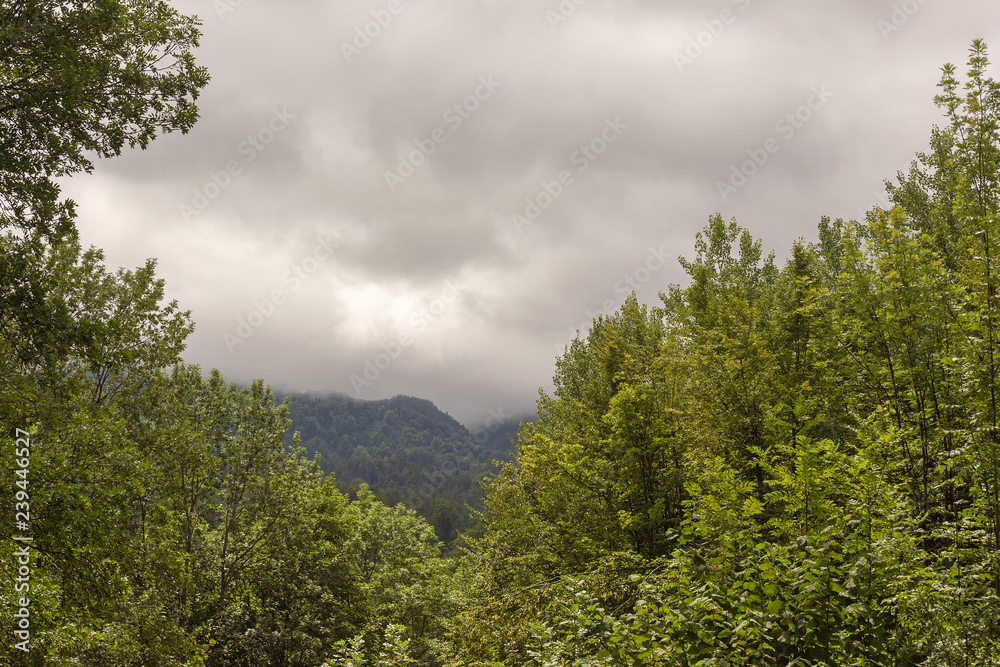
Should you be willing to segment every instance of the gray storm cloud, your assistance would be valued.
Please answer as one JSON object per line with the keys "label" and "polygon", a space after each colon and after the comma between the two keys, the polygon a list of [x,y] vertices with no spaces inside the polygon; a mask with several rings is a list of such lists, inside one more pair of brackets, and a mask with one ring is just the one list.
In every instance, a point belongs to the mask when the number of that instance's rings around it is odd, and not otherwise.
{"label": "gray storm cloud", "polygon": [[[590,317],[620,305],[633,286],[646,303],[657,303],[657,292],[685,279],[675,257],[691,253],[695,234],[715,211],[736,219],[781,255],[796,237],[812,238],[820,215],[853,218],[876,201],[882,181],[907,165],[941,117],[932,100],[942,63],[963,63],[973,37],[1000,45],[1000,8],[993,1],[799,3],[755,0],[682,2],[545,0],[294,2],[189,1],[175,6],[203,17],[202,59],[213,79],[200,101],[201,121],[189,135],[161,137],[149,149],[98,163],[95,173],[66,180],[65,192],[79,203],[82,240],[107,249],[109,264],[133,266],[156,256],[170,296],[192,310],[197,324],[185,358],[243,382],[258,376],[285,390],[357,392],[351,376],[364,377],[367,359],[379,365],[359,394],[372,399],[403,393],[429,398],[469,425],[483,422],[491,410],[531,412],[538,388],[548,386],[557,352]],[[820,86],[833,93],[821,105],[808,102]],[[462,286],[453,299],[442,300],[449,284]],[[623,126],[610,141],[609,118]],[[724,200],[718,183],[734,187]],[[339,240],[316,254],[328,236]]]}

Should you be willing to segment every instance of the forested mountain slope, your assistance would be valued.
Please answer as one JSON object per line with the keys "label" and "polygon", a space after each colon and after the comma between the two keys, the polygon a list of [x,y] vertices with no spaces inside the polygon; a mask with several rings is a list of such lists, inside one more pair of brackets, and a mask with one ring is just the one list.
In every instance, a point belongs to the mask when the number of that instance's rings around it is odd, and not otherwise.
{"label": "forested mountain slope", "polygon": [[356,491],[361,484],[367,484],[380,500],[389,504],[405,502],[430,521],[441,541],[449,543],[472,524],[469,507],[482,509],[483,491],[479,481],[493,469],[493,461],[508,461],[512,457],[518,421],[494,424],[473,434],[457,421],[426,400],[407,396],[397,396],[387,400],[363,401],[344,396],[312,397],[308,395],[290,395],[289,414],[292,425],[285,442],[290,444],[293,431],[298,433],[309,457],[319,455],[323,471],[332,473],[345,491]]}

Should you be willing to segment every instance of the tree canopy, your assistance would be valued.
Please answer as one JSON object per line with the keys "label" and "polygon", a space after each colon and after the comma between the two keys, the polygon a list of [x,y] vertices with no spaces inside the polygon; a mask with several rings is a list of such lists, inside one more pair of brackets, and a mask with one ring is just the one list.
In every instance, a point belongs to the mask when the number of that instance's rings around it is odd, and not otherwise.
{"label": "tree canopy", "polygon": [[197,119],[196,98],[209,79],[206,69],[195,64],[193,52],[199,41],[198,19],[180,14],[161,0],[68,0],[13,0],[0,7],[0,212],[2,226],[49,234],[72,233],[73,203],[61,202],[55,178],[93,169],[92,157],[119,156],[124,146],[145,148],[160,132],[188,131]]}

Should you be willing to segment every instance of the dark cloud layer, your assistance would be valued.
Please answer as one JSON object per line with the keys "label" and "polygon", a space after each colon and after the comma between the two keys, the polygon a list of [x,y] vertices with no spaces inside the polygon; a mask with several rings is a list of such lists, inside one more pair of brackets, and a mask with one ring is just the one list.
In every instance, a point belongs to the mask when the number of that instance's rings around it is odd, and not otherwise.
{"label": "dark cloud layer", "polygon": [[[876,202],[882,181],[907,165],[940,118],[932,100],[942,63],[963,64],[972,38],[1000,42],[1000,7],[990,0],[809,3],[717,0],[713,2],[458,0],[263,3],[258,0],[187,0],[175,6],[203,18],[204,39],[199,56],[213,77],[201,100],[202,120],[188,136],[169,136],[66,182],[66,192],[80,203],[82,239],[106,249],[112,265],[135,265],[154,255],[171,296],[193,311],[198,325],[186,357],[243,382],[259,375],[282,389],[345,392],[372,399],[402,393],[427,397],[471,425],[485,420],[489,410],[530,412],[539,387],[548,385],[557,351],[595,315],[616,308],[634,285],[643,301],[656,303],[658,291],[684,279],[675,257],[691,253],[695,234],[715,211],[737,219],[782,255],[796,237],[812,238],[820,215],[855,217]],[[746,182],[724,198],[717,187],[770,142],[778,147]]]}

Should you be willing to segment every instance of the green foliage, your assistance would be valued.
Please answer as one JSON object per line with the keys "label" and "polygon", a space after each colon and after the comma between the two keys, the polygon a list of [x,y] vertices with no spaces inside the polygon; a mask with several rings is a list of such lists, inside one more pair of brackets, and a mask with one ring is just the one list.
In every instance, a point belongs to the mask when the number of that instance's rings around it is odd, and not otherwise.
{"label": "green foliage", "polygon": [[889,191],[894,208],[869,212],[864,221],[821,220],[818,243],[797,242],[781,270],[744,229],[715,215],[696,242],[697,257],[680,262],[691,278],[688,287],[671,286],[654,318],[630,299],[612,318],[596,320],[587,339],[576,340],[557,364],[555,397],[540,397],[538,425],[522,429],[516,460],[489,482],[482,538],[472,541],[469,562],[478,572],[469,579],[449,665],[988,665],[1000,662],[1000,428],[997,421],[997,249],[1000,238],[1000,85],[989,77],[985,44],[973,42],[964,93],[951,65],[944,67],[938,102],[949,124],[932,132],[931,147]]}
{"label": "green foliage", "polygon": [[[586,341],[576,340],[557,364],[556,395],[539,399],[537,424],[522,426],[518,467],[506,466],[487,488],[497,501],[488,503],[487,528],[502,527],[504,538],[499,550],[524,549],[539,555],[524,563],[539,576],[562,566],[581,567],[605,552],[628,548],[651,557],[666,550],[665,531],[679,524],[683,494],[683,453],[672,403],[679,388],[664,379],[663,365],[657,360],[666,344],[662,322],[654,313],[638,306],[633,295],[618,315],[596,321]],[[508,535],[514,525],[525,531],[515,536]]]}
{"label": "green foliage", "polygon": [[405,628],[401,626],[389,626],[374,646],[366,642],[364,635],[359,635],[352,639],[339,641],[336,648],[337,658],[336,663],[325,662],[322,667],[331,667],[335,664],[345,667],[399,667],[413,664],[410,656],[409,641],[404,638]]}
{"label": "green foliage", "polygon": [[441,546],[429,524],[410,509],[401,504],[391,508],[378,502],[365,484],[358,490],[358,498],[348,508],[346,517],[351,527],[345,546],[359,589],[359,603],[365,607],[364,616],[368,619],[365,629],[369,651],[383,651],[394,644],[391,638],[394,632],[402,630],[408,648],[403,653],[420,657],[422,664],[432,663],[444,636],[443,624],[453,607],[449,599],[447,581],[450,574],[446,562],[440,558]]}
{"label": "green foliage", "polygon": [[[333,654],[336,642],[398,622],[407,623],[407,640],[423,664],[433,664],[443,635],[441,614],[450,608],[446,566],[431,527],[408,510],[383,506],[366,489],[353,504],[293,440],[287,447],[288,411],[259,380],[246,389],[227,384],[221,375],[178,363],[185,336],[192,330],[188,315],[163,302],[163,283],[154,277],[152,262],[135,271],[107,272],[98,251],[84,252],[69,240],[24,259],[44,282],[42,302],[61,314],[52,332],[27,331],[18,318],[6,318],[0,345],[5,382],[0,389],[4,433],[29,430],[34,444],[28,482],[34,554],[30,584],[32,651],[13,655],[14,665],[196,665],[261,664],[316,667]],[[8,583],[0,593],[0,605],[13,606],[14,542],[2,541],[0,570]],[[18,490],[12,464],[2,474],[5,489]],[[0,514],[12,526],[14,502],[4,502]],[[8,613],[0,622],[1,630],[11,635],[13,618]]]}
{"label": "green foliage", "polygon": [[[840,456],[830,442],[815,444],[794,457],[796,473],[782,475],[771,500],[796,507],[796,531],[782,540],[767,540],[752,510],[734,524],[712,531],[712,506],[701,492],[690,502],[694,512],[682,531],[681,545],[669,559],[647,565],[646,572],[627,577],[628,594],[623,597],[589,577],[561,579],[559,601],[550,620],[535,626],[531,664],[783,665],[796,664],[831,665],[922,664],[927,654],[915,649],[938,639],[926,624],[920,606],[930,604],[939,584],[931,568],[908,569],[904,564],[920,558],[913,521],[907,518],[907,506],[892,495],[893,490],[857,460]],[[817,474],[839,478],[839,485],[816,485]],[[752,499],[752,487],[746,486],[743,495]]]}

